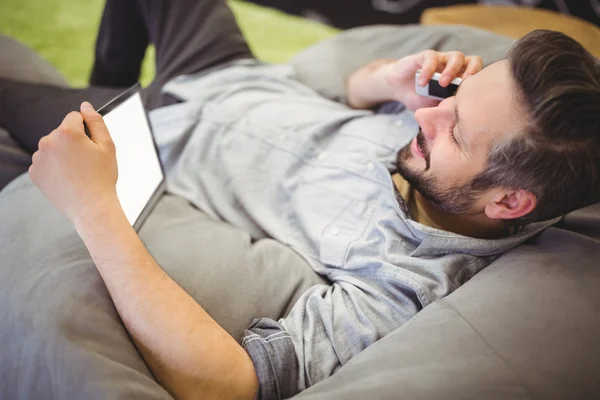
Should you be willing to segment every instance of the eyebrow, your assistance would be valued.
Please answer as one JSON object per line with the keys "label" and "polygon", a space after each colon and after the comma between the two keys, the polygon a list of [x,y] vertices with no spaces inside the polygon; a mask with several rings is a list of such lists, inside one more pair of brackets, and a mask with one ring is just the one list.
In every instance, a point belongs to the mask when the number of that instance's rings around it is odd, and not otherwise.
{"label": "eyebrow", "polygon": [[[458,135],[454,135],[461,148],[466,151],[468,149],[464,146],[464,142],[462,140],[462,131],[460,128],[460,120],[457,106],[456,101],[455,102],[454,110],[455,114],[457,131]],[[462,85],[459,85],[457,90],[455,94],[455,100],[456,98],[460,90]]]}

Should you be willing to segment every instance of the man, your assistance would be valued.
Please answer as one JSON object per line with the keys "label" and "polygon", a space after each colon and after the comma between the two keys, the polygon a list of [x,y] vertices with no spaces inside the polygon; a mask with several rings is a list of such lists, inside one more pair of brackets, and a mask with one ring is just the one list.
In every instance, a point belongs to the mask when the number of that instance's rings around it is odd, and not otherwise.
{"label": "man", "polygon": [[[154,262],[126,220],[116,195],[117,168],[112,140],[99,114],[86,102],[36,144],[53,115],[35,120],[23,118],[20,109],[54,101],[54,110],[85,98],[99,100],[113,89],[70,90],[2,81],[0,87],[7,94],[0,121],[24,147],[34,151],[30,176],[52,203],[70,218],[87,247],[130,334],[157,379],[177,398],[287,398],[332,374],[350,358],[411,318],[423,307],[451,292],[503,252],[511,249],[555,222],[560,215],[600,200],[600,183],[595,172],[600,166],[600,73],[597,61],[573,40],[555,32],[535,32],[517,43],[507,59],[481,70],[481,59],[457,53],[426,51],[397,60],[378,60],[356,71],[348,78],[348,103],[353,109],[323,98],[294,80],[286,66],[266,66],[253,60],[226,7],[220,0],[166,2],[107,1],[93,76],[95,83],[129,84],[137,77],[140,58],[149,38],[157,47],[157,78],[145,94],[157,135],[169,138],[181,154],[167,158],[170,191],[186,198],[208,213],[248,230],[256,238],[271,236],[297,251],[332,284],[316,286],[307,291],[287,317],[279,321],[255,320],[240,346]],[[435,71],[443,73],[442,85],[458,75],[465,79],[457,95],[438,104],[414,94],[414,73],[421,68],[424,85]],[[395,100],[412,110],[389,116],[362,110]],[[126,55],[122,70],[111,59]],[[115,38],[131,40],[121,50]],[[83,133],[84,120],[90,129],[91,139]]]}

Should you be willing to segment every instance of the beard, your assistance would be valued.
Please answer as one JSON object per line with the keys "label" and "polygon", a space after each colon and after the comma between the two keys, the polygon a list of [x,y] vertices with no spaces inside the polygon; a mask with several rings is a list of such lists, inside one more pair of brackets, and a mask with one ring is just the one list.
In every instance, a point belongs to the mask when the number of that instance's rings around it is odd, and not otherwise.
{"label": "beard", "polygon": [[433,206],[445,212],[456,214],[468,214],[472,213],[472,208],[476,200],[477,191],[472,188],[471,182],[460,186],[454,187],[445,186],[434,175],[428,174],[430,167],[430,153],[427,147],[427,142],[421,130],[420,129],[417,138],[417,144],[425,159],[426,166],[424,170],[411,169],[408,165],[408,160],[414,157],[409,144],[397,152],[396,165],[397,170],[410,185],[414,189]]}

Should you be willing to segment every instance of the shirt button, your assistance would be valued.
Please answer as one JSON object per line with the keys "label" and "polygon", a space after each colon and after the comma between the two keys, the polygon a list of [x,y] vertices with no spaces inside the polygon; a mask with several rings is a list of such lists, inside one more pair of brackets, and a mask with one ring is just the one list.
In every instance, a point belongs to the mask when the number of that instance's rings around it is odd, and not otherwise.
{"label": "shirt button", "polygon": [[375,169],[375,166],[373,162],[370,162],[366,164],[366,166],[367,170],[372,171]]}
{"label": "shirt button", "polygon": [[396,121],[394,122],[397,127],[400,127],[404,125],[402,124],[404,124],[402,120],[396,119],[398,120],[394,120]]}
{"label": "shirt button", "polygon": [[318,155],[317,159],[322,161],[323,160],[326,158],[327,158],[328,154],[327,152],[322,152]]}
{"label": "shirt button", "polygon": [[335,227],[330,230],[330,235],[333,236],[337,236],[340,232],[340,230],[336,227]]}

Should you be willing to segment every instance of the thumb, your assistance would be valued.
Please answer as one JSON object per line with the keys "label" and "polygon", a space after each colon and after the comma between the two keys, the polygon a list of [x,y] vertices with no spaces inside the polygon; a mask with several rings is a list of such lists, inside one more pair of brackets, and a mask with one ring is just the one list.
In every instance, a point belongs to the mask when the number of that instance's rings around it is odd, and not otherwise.
{"label": "thumb", "polygon": [[89,102],[83,102],[80,108],[85,124],[89,131],[91,140],[98,144],[112,144],[112,139],[104,121],[102,117],[93,107]]}

